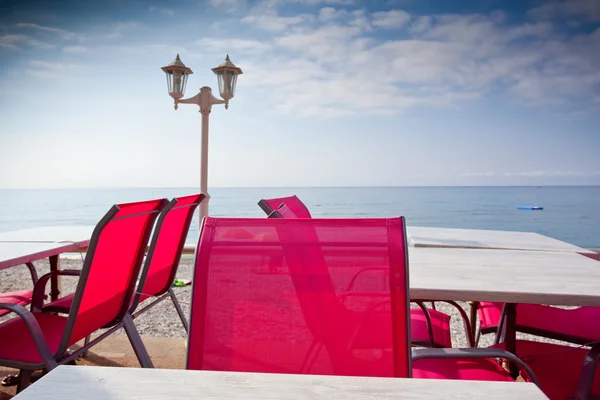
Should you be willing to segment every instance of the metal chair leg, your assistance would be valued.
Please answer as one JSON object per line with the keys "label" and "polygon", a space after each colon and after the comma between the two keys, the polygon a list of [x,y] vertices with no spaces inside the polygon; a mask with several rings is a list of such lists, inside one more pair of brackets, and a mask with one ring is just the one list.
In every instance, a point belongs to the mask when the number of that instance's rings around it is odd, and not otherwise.
{"label": "metal chair leg", "polygon": [[[87,347],[90,341],[90,337],[89,335],[85,337],[84,343],[84,347]],[[88,350],[86,349],[81,355],[82,358],[87,358],[88,354]]]}
{"label": "metal chair leg", "polygon": [[475,343],[476,342],[475,338],[475,334],[477,326],[477,311],[479,307],[479,302],[475,301],[469,301],[470,309],[470,318],[469,318],[471,326],[471,343]]}
{"label": "metal chair leg", "polygon": [[153,364],[149,355],[133,322],[133,319],[130,313],[127,313],[123,319],[123,326],[140,364],[144,368],[154,368]]}
{"label": "metal chair leg", "polygon": [[183,311],[172,289],[169,289],[168,292],[179,316],[181,320],[185,330],[189,333],[189,326],[187,320]]}
{"label": "metal chair leg", "polygon": [[19,374],[19,378],[17,387],[16,392],[18,394],[29,386],[31,382],[31,376],[33,371],[29,370],[20,370]]}

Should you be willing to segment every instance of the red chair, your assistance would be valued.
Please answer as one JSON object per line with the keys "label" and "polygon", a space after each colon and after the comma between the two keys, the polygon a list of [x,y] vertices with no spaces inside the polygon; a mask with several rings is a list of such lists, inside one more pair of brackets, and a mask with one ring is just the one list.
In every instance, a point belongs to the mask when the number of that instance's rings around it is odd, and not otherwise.
{"label": "red chair", "polygon": [[[517,310],[516,331],[582,345],[600,341],[600,307],[582,307],[571,309],[566,309],[544,305],[530,304],[517,304]],[[478,342],[481,335],[500,332],[502,327],[498,328],[502,315],[503,303],[482,302],[478,304],[479,329],[477,334],[476,343]],[[497,336],[495,343],[500,342]]]}
{"label": "red chair", "polygon": [[[32,299],[33,294],[33,290],[22,290],[18,291],[0,293],[0,303],[4,303],[15,304],[23,306],[30,304]],[[34,287],[38,279],[37,271],[32,263],[29,262],[25,264],[29,270]],[[1,317],[11,312],[10,310],[6,309],[0,309],[0,317]]]}
{"label": "red chair", "polygon": [[[516,353],[534,373],[538,380],[540,389],[552,400],[565,400],[569,399],[582,400],[600,397],[600,372],[596,368],[600,359],[600,345],[597,341],[591,349],[561,345],[549,343],[520,340],[516,341]],[[503,342],[495,347],[504,348]]]}
{"label": "red chair", "polygon": [[[412,344],[416,346],[437,347],[448,348],[452,347],[450,325],[450,315],[426,307],[423,302],[415,300],[413,303],[417,304],[420,308],[411,308],[411,328]],[[261,208],[267,213],[269,218],[311,218],[307,208],[296,196],[272,199],[262,199],[258,205],[262,204]],[[471,341],[471,328],[468,317],[462,308],[456,303],[452,301],[444,301],[456,309],[462,317],[466,337],[470,347],[474,347]],[[369,268],[368,272],[377,272],[373,268]],[[361,274],[367,271],[360,271]]]}
{"label": "red chair", "polygon": [[[177,198],[172,200],[173,207],[166,212],[158,230],[158,225],[152,240],[153,253],[148,255],[140,280],[141,291],[139,287],[129,312],[136,318],[157,304],[166,299],[171,300],[186,331],[189,330],[188,322],[178,301],[172,289],[172,285],[175,278],[189,229],[195,210],[206,197],[203,193]],[[151,297],[155,299],[135,313],[138,305]]]}
{"label": "red chair", "polygon": [[[128,312],[134,319],[167,298],[171,300],[186,331],[188,331],[188,323],[179,302],[172,289],[172,285],[176,274],[194,212],[200,203],[207,197],[203,193],[183,197],[175,198],[164,208],[157,221],[151,243],[131,306]],[[68,313],[74,296],[70,294],[45,305],[42,309],[47,312]],[[136,310],[139,304],[150,298],[154,300],[138,311]],[[117,331],[122,326],[116,325],[107,334]],[[86,344],[90,339],[86,337]]]}
{"label": "red chair", "polygon": [[[28,386],[32,371],[42,369],[52,370],[59,364],[64,364],[74,359],[89,347],[95,345],[96,339],[87,346],[72,353],[67,352],[69,347],[97,330],[122,323],[142,366],[152,367],[151,361],[127,311],[131,303],[136,282],[154,222],[167,203],[166,198],[152,201],[114,205],[99,222],[93,232],[81,272],[66,270],[57,271],[41,276],[34,289],[31,313],[24,306],[12,304],[0,304],[0,308],[15,312],[17,316],[0,324],[0,365],[21,370],[17,392]],[[41,311],[47,282],[54,274],[63,275],[80,275],[69,316],[63,316]]]}
{"label": "red chair", "polygon": [[257,203],[265,213],[269,216],[283,204],[285,204],[293,211],[297,218],[312,218],[310,212],[306,206],[297,196],[293,195],[294,196],[276,198],[268,199],[262,199]]}
{"label": "red chair", "polygon": [[[251,219],[206,217],[203,223],[196,254],[186,368],[226,371],[346,375],[351,376],[408,377],[436,374],[445,378],[513,380],[496,361],[473,357],[502,357],[514,359],[527,371],[526,366],[512,355],[500,349],[427,349],[413,350],[413,358],[453,357],[445,359],[413,361],[411,369],[410,311],[408,293],[408,256],[403,218],[379,219]],[[358,274],[367,267],[387,269],[390,279],[384,282],[379,275],[366,276],[354,285],[353,291],[347,292]],[[280,262],[277,274],[263,274],[264,266],[275,255]]]}

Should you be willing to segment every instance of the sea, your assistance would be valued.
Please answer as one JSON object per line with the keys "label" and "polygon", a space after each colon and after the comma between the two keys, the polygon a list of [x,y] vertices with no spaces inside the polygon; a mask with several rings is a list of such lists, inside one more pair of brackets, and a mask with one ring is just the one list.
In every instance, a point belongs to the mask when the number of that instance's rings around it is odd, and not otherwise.
{"label": "sea", "polygon": [[[600,248],[600,186],[520,187],[368,187],[224,188],[216,187],[210,189],[209,215],[216,216],[265,218],[265,214],[257,205],[259,199],[296,195],[305,203],[314,217],[336,218],[341,217],[383,217],[404,216],[410,226],[423,226],[536,232],[586,248]],[[36,227],[72,225],[95,225],[112,204],[164,197],[169,198],[196,193],[196,188],[119,188],[115,189],[0,189],[0,232]],[[187,240],[191,245],[198,239],[198,217],[192,224]],[[541,206],[543,210],[536,211],[516,209],[520,206]]]}

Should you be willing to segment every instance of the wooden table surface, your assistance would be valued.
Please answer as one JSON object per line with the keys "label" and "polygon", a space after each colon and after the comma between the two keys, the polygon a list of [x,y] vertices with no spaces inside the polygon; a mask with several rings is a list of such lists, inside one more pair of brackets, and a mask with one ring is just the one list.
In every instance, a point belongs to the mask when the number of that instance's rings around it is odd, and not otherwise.
{"label": "wooden table surface", "polygon": [[474,399],[503,400],[508,399],[539,400],[547,398],[533,383],[408,379],[271,374],[129,368],[74,366],[59,366],[13,399],[18,400],[61,400],[73,398],[84,398],[88,400],[128,400],[201,399],[205,400],[218,399],[308,399],[407,399],[420,400],[445,398],[465,400]]}
{"label": "wooden table surface", "polygon": [[586,253],[593,253],[593,251],[559,240],[533,232],[524,232],[489,230],[462,229],[427,227],[419,227],[407,226],[408,243],[413,247],[462,248],[499,249],[540,251]]}
{"label": "wooden table surface", "polygon": [[66,252],[79,250],[87,247],[93,227],[65,226],[63,227],[48,227],[28,229],[0,233],[0,269],[3,269],[59,255]]}
{"label": "wooden table surface", "polygon": [[0,232],[0,242],[72,242],[74,241],[79,242],[89,240],[95,226],[50,226],[48,227],[44,227],[25,229],[6,232]]}
{"label": "wooden table surface", "polygon": [[576,253],[535,251],[433,248],[411,248],[409,249],[410,289],[411,298],[416,299],[479,301],[493,301],[497,302],[543,304],[571,306],[600,306],[600,262]]}

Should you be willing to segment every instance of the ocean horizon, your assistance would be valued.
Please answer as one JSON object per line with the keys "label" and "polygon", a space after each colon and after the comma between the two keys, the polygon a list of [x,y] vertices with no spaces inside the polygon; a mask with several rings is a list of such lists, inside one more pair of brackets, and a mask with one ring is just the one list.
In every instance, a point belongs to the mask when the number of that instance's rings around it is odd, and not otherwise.
{"label": "ocean horizon", "polygon": [[[222,217],[266,217],[256,203],[262,198],[296,195],[306,204],[314,217],[383,217],[404,216],[410,226],[430,226],[454,228],[504,230],[536,232],[586,248],[600,248],[600,186],[530,186],[429,186],[279,187],[210,187],[210,215]],[[95,225],[112,204],[162,197],[170,198],[199,192],[197,188],[157,187],[153,188],[0,189],[0,232],[44,226]],[[198,219],[196,216],[186,243],[194,244],[198,236]],[[540,211],[517,210],[518,206],[539,206],[545,208]]]}

